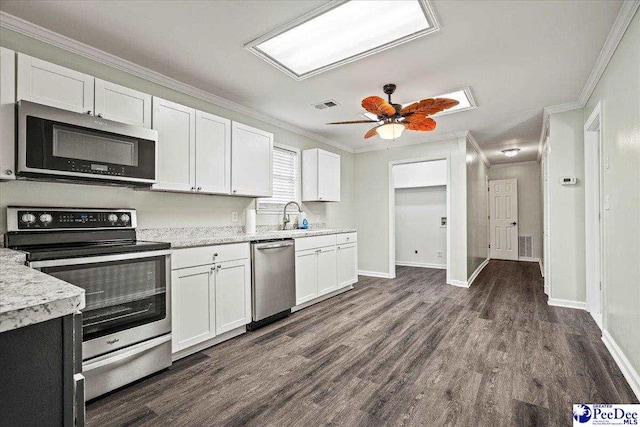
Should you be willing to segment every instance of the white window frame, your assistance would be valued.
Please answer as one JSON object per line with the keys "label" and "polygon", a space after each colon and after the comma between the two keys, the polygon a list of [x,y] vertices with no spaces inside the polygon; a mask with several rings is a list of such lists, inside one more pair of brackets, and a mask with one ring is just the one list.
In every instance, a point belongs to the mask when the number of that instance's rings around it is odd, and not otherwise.
{"label": "white window frame", "polygon": [[[301,149],[285,145],[284,144],[274,143],[274,148],[290,151],[295,153],[297,157],[297,187],[296,196],[294,201],[301,205],[301,191],[302,181],[301,177],[302,173],[302,164]],[[256,208],[257,214],[267,214],[271,215],[276,214],[281,214],[283,210],[274,208],[260,207],[260,200],[268,198],[256,198]],[[292,209],[288,213],[291,215],[295,215],[300,214]]]}

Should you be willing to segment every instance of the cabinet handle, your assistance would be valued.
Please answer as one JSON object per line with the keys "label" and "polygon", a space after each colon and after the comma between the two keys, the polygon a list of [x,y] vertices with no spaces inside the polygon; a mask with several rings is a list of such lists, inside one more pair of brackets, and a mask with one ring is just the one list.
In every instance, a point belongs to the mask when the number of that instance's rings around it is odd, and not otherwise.
{"label": "cabinet handle", "polygon": [[210,274],[213,274],[215,271],[215,266],[213,267],[211,267],[210,272]]}
{"label": "cabinet handle", "polygon": [[219,263],[216,268],[218,270],[222,269],[221,268],[221,266]]}
{"label": "cabinet handle", "polygon": [[92,110],[88,110],[86,113],[86,114],[91,115],[92,114]]}
{"label": "cabinet handle", "polygon": [[191,187],[191,191],[195,191],[195,187]]}
{"label": "cabinet handle", "polygon": [[197,191],[201,191],[202,189],[202,187],[197,187]]}
{"label": "cabinet handle", "polygon": [[99,112],[98,117],[103,118],[103,114],[101,112],[100,114]]}
{"label": "cabinet handle", "polygon": [[234,194],[238,191],[234,189],[232,192]]}
{"label": "cabinet handle", "polygon": [[213,255],[213,259],[215,262],[215,260],[218,255],[218,253],[214,253]]}

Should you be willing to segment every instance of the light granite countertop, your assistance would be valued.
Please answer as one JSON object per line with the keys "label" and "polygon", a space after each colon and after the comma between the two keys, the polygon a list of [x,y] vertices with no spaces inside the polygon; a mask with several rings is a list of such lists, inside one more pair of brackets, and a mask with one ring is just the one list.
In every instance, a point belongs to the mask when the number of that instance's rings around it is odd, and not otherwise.
{"label": "light granite countertop", "polygon": [[0,247],[0,332],[7,331],[71,314],[85,307],[85,293],[83,289],[36,270],[30,268],[25,265],[25,253]]}
{"label": "light granite countertop", "polygon": [[173,228],[143,229],[137,231],[137,238],[140,240],[170,242],[173,249],[205,246],[265,240],[308,237],[356,232],[356,228],[345,228],[331,229],[325,228],[319,229],[297,230],[278,231],[274,230],[259,230],[254,234],[247,234],[238,230],[240,227],[230,227],[226,230],[219,227],[205,228],[194,227],[192,228]]}

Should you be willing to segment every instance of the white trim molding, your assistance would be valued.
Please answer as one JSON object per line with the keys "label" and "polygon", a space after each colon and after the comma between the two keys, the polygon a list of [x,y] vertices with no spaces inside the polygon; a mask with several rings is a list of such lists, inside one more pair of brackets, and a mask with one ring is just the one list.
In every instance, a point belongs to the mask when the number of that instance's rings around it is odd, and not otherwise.
{"label": "white trim molding", "polygon": [[486,258],[478,267],[468,279],[467,282],[467,287],[470,287],[474,281],[478,276],[480,273],[489,262],[491,258]]}
{"label": "white trim molding", "polygon": [[[540,269],[541,276],[544,278],[544,272],[543,263],[542,259],[538,259],[538,261]],[[546,294],[547,287],[545,284],[545,292]]]}
{"label": "white trim molding", "polygon": [[340,149],[350,153],[354,153],[354,149],[346,145],[301,128],[292,124],[270,116],[222,97],[187,84],[109,53],[77,41],[4,12],[0,11],[0,27],[19,33],[62,49],[113,68],[176,91],[261,121]]}
{"label": "white trim molding", "polygon": [[520,262],[533,262],[540,263],[540,258],[528,257],[519,257],[518,260]]}
{"label": "white trim molding", "polygon": [[381,272],[362,270],[358,270],[358,275],[361,276],[371,277],[378,278],[388,278],[386,279],[395,278],[390,276],[388,272]]}
{"label": "white trim molding", "polygon": [[472,143],[471,144],[477,152],[487,167],[491,167],[491,163],[482,149],[479,145],[477,141],[470,131],[467,131],[466,137],[468,142]]}
{"label": "white trim molding", "polygon": [[453,279],[446,283],[453,286],[465,288],[469,288],[469,284],[467,281],[457,280],[455,280]]}
{"label": "white trim molding", "polygon": [[396,266],[401,266],[414,267],[423,268],[442,269],[446,269],[446,264],[421,263],[417,262],[402,262],[396,261]]}
{"label": "white trim molding", "polygon": [[607,330],[605,328],[602,332],[602,340],[607,348],[612,357],[620,369],[636,397],[636,398],[640,400],[640,374],[634,369],[632,364]]}
{"label": "white trim molding", "polygon": [[586,302],[582,302],[578,301],[550,298],[548,300],[548,305],[560,307],[576,309],[585,310],[587,309]]}
{"label": "white trim molding", "polygon": [[576,101],[558,105],[546,107],[543,112],[543,122],[538,150],[538,162],[541,159],[544,140],[548,129],[548,118],[549,114],[558,113],[584,107],[591,96],[618,46],[634,16],[640,5],[640,0],[625,0],[622,5],[611,29],[579,97]]}

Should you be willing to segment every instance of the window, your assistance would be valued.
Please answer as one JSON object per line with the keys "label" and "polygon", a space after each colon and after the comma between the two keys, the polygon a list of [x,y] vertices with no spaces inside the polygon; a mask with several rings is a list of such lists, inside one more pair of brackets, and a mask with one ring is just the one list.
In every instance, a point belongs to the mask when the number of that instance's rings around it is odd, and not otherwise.
{"label": "window", "polygon": [[427,0],[360,0],[331,2],[249,43],[245,47],[253,53],[275,66],[297,80],[301,80],[308,77],[428,34],[438,30],[439,26],[430,5]]}
{"label": "window", "polygon": [[258,211],[267,212],[281,211],[286,203],[293,201],[300,203],[300,152],[298,149],[275,145],[273,152],[272,197],[268,198],[261,198],[257,199],[257,207]]}

